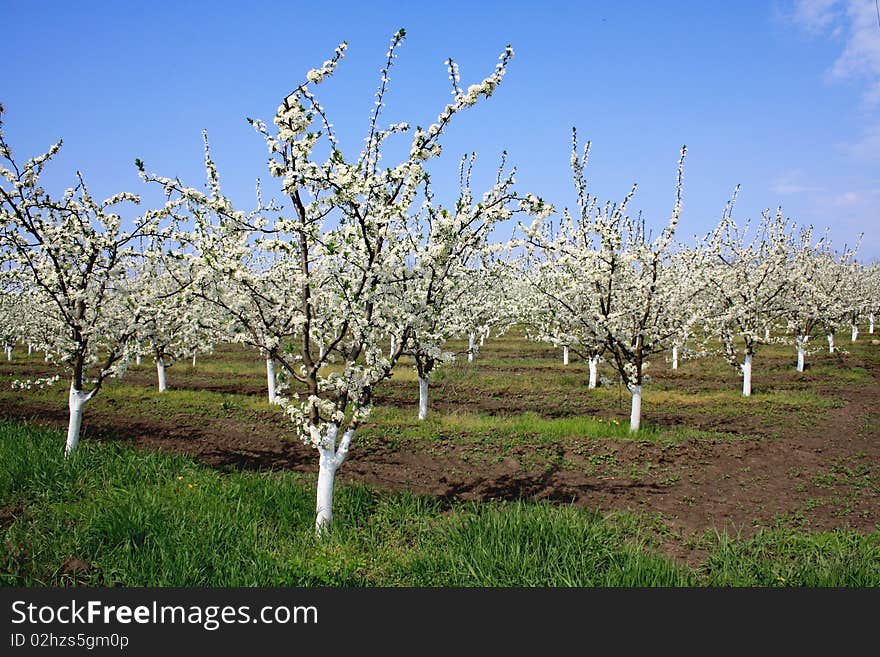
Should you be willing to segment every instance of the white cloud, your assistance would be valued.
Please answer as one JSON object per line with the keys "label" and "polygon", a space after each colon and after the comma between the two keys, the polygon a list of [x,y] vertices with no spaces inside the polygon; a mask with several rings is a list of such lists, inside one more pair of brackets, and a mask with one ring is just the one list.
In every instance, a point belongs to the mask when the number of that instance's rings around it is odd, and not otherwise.
{"label": "white cloud", "polygon": [[863,161],[872,162],[880,161],[880,123],[867,127],[858,140],[854,142],[843,144],[840,149],[847,155],[855,159]]}
{"label": "white cloud", "polygon": [[870,76],[880,76],[880,24],[877,17],[876,4],[870,0],[848,0],[846,9],[846,13],[849,24],[848,29],[848,35],[844,51],[834,64],[832,70],[835,75],[844,78],[862,74]]}
{"label": "white cloud", "polygon": [[880,216],[877,209],[880,204],[880,188],[860,187],[825,196],[817,196],[813,201],[808,217],[817,226],[830,226],[834,244],[839,246],[860,244],[859,257],[865,260],[872,260],[880,258]]}
{"label": "white cloud", "polygon": [[846,208],[851,208],[859,206],[864,200],[864,193],[853,191],[848,191],[829,198],[830,203],[833,207]]}
{"label": "white cloud", "polygon": [[830,67],[829,74],[832,79],[844,80],[853,79],[864,83],[863,101],[868,109],[880,106],[880,27],[875,0],[796,0],[789,18],[812,33],[827,33],[835,37],[843,36],[843,50]]}
{"label": "white cloud", "polygon": [[829,230],[833,244],[839,247],[860,244],[859,257],[864,260],[880,260],[880,179],[849,178],[823,181],[822,187],[812,186],[804,182],[805,178],[800,170],[791,170],[780,176],[771,187],[773,193],[790,195],[783,204],[790,211],[794,209],[793,216],[800,224],[813,224],[818,232]]}
{"label": "white cloud", "polygon": [[799,205],[800,218],[809,221],[818,227],[830,225],[836,245],[861,243],[860,257],[868,260],[880,259],[880,186],[876,167],[866,167],[865,163],[880,162],[880,118],[876,115],[880,104],[880,28],[875,0],[796,0],[787,7],[786,18],[812,34],[831,39],[841,47],[834,61],[828,63],[827,82],[848,81],[859,85],[863,112],[861,124],[844,126],[847,134],[837,145],[837,152],[845,157],[844,161],[830,160],[821,171],[812,171],[809,180],[821,181],[821,189],[797,189],[807,186],[797,172],[788,172],[775,181],[772,188],[779,193],[805,192],[803,197],[791,199]]}
{"label": "white cloud", "polygon": [[838,0],[797,0],[790,17],[795,21],[812,32],[822,32],[827,29],[837,20],[840,8]]}
{"label": "white cloud", "polygon": [[770,186],[770,191],[776,194],[783,195],[798,194],[818,191],[818,188],[805,183],[803,171],[799,170],[791,170],[785,172],[772,182]]}

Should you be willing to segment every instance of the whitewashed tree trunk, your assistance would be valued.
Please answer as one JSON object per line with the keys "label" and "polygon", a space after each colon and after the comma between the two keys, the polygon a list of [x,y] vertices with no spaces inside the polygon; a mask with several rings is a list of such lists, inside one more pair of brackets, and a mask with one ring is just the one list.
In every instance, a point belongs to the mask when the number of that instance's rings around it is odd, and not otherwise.
{"label": "whitewashed tree trunk", "polygon": [[323,360],[325,356],[325,345],[321,344],[319,348],[319,360]]}
{"label": "whitewashed tree trunk", "polygon": [[319,472],[316,495],[316,532],[320,533],[330,526],[332,520],[333,496],[335,475],[337,468],[335,464],[335,449],[319,448]]}
{"label": "whitewashed tree trunk", "polygon": [[834,334],[830,332],[827,336],[827,338],[829,349],[829,353],[833,354],[835,349],[834,338]]}
{"label": "whitewashed tree trunk", "polygon": [[797,346],[797,372],[804,372],[805,362],[805,345],[806,339],[802,336],[797,336],[796,340]]}
{"label": "whitewashed tree trunk", "polygon": [[139,344],[138,344],[136,348],[136,365],[140,366],[142,361],[142,357],[141,348]]}
{"label": "whitewashed tree trunk", "polygon": [[630,433],[634,433],[638,431],[640,427],[642,393],[642,385],[630,385],[628,387],[632,397],[630,422],[629,429]]}
{"label": "whitewashed tree trunk", "polygon": [[69,422],[64,454],[68,458],[78,446],[81,428],[84,407],[90,396],[81,391],[76,389],[72,383],[69,394]]}
{"label": "whitewashed tree trunk", "polygon": [[745,354],[744,361],[742,365],[743,383],[742,394],[747,397],[751,395],[752,387],[751,383],[752,377],[752,354]]}
{"label": "whitewashed tree trunk", "polygon": [[875,318],[874,314],[870,314],[869,317],[869,334],[873,334],[874,332],[874,324]]}
{"label": "whitewashed tree trunk", "polygon": [[329,527],[332,521],[333,493],[335,474],[339,467],[346,459],[354,432],[353,428],[346,431],[337,449],[336,438],[339,429],[338,425],[331,423],[327,425],[326,433],[322,438],[320,429],[314,426],[309,427],[313,442],[317,443],[320,457],[316,501],[316,533],[321,534]]}
{"label": "whitewashed tree trunk", "polygon": [[192,368],[196,368],[197,360],[197,350],[193,350],[192,359]]}
{"label": "whitewashed tree trunk", "polygon": [[673,344],[672,351],[672,369],[677,371],[678,367],[678,346]]}
{"label": "whitewashed tree trunk", "polygon": [[167,390],[166,374],[166,370],[164,361],[163,357],[157,357],[156,362],[158,378],[158,386],[159,392],[163,392]]}
{"label": "whitewashed tree trunk", "polygon": [[474,360],[475,342],[475,335],[472,331],[469,335],[468,361],[471,362]]}
{"label": "whitewashed tree trunk", "polygon": [[591,356],[589,360],[589,380],[588,389],[594,389],[597,387],[598,379],[598,356]]}
{"label": "whitewashed tree trunk", "polygon": [[50,353],[48,352],[46,352],[44,356],[44,362],[49,362],[50,360]]}
{"label": "whitewashed tree trunk", "polygon": [[28,343],[28,356],[30,356],[31,355],[33,351],[33,347],[32,343]]}
{"label": "whitewashed tree trunk", "polygon": [[769,341],[771,336],[770,328],[766,326],[765,331],[765,341]]}
{"label": "whitewashed tree trunk", "polygon": [[390,340],[390,353],[393,354],[396,350],[396,337],[393,335],[391,335]]}
{"label": "whitewashed tree trunk", "polygon": [[859,330],[857,325],[853,323],[852,327],[851,338],[851,342],[856,342],[858,337]]}
{"label": "whitewashed tree trunk", "polygon": [[266,360],[267,383],[269,403],[272,404],[277,404],[276,379],[275,366],[273,357],[269,356]]}
{"label": "whitewashed tree trunk", "polygon": [[12,345],[7,344],[5,347],[8,362],[13,360],[13,349]]}
{"label": "whitewashed tree trunk", "polygon": [[569,362],[569,348],[566,344],[566,346],[563,346],[563,364],[568,366]]}
{"label": "whitewashed tree trunk", "polygon": [[419,409],[418,420],[425,420],[427,416],[428,404],[429,378],[425,377],[419,377]]}

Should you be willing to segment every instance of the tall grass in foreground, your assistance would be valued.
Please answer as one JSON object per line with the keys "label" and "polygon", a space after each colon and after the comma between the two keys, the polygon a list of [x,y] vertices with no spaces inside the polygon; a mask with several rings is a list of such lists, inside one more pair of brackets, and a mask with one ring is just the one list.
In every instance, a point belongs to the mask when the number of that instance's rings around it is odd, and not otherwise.
{"label": "tall grass in foreground", "polygon": [[527,502],[443,505],[438,500],[401,493],[383,493],[360,486],[339,486],[333,532],[323,541],[313,535],[314,484],[309,477],[289,472],[220,472],[194,463],[189,458],[85,441],[70,462],[62,458],[63,437],[56,432],[0,420],[0,584],[5,586],[84,585],[167,586],[694,586],[880,586],[880,530],[867,537],[852,533],[796,534],[788,530],[760,535],[748,542],[718,536],[703,567],[694,571],[646,548],[650,536],[635,515],[604,516],[574,508]]}

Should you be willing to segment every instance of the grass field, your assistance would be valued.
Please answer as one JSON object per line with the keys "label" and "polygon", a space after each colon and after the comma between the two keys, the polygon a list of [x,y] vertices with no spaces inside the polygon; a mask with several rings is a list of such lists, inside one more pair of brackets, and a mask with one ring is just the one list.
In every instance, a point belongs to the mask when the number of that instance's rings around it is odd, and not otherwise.
{"label": "grass field", "polygon": [[4,502],[2,573],[2,585],[251,586],[374,586],[871,586],[880,583],[880,532],[867,536],[844,530],[807,536],[785,529],[761,532],[747,541],[710,533],[702,537],[709,556],[701,568],[692,569],[654,551],[653,528],[632,514],[600,514],[571,507],[529,502],[441,504],[438,500],[405,492],[382,493],[363,486],[341,486],[334,529],[328,539],[316,539],[313,530],[313,489],[308,478],[292,472],[222,473],[180,456],[137,450],[117,444],[85,443],[75,458],[66,463],[57,448],[60,434],[6,421],[0,425],[3,469],[0,473],[0,497]]}
{"label": "grass field", "polygon": [[230,345],[168,369],[169,390],[159,395],[148,359],[87,405],[80,453],[68,463],[60,456],[66,415],[66,389],[12,390],[11,381],[50,373],[40,354],[3,363],[0,372],[0,533],[0,580],[5,585],[85,585],[612,586],[879,586],[880,578],[880,347],[864,340],[839,354],[811,354],[806,373],[794,372],[793,349],[782,345],[765,348],[755,357],[753,397],[741,398],[737,373],[718,359],[685,360],[676,372],[661,357],[652,365],[643,403],[643,431],[628,433],[629,398],[603,366],[604,386],[587,391],[587,366],[577,360],[563,367],[560,352],[513,335],[488,341],[474,363],[458,362],[440,371],[432,384],[429,420],[416,420],[417,388],[412,368],[404,364],[379,392],[374,416],[355,439],[350,459],[340,471],[332,536],[321,542],[313,536],[316,454],[293,438],[287,418],[265,401],[263,364],[255,353]]}

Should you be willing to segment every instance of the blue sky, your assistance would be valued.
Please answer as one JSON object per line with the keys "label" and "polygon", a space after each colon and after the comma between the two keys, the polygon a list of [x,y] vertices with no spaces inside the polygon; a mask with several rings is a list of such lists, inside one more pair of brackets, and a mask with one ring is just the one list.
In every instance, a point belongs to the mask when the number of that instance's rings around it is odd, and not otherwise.
{"label": "blue sky", "polygon": [[349,155],[360,151],[388,41],[397,28],[406,27],[407,37],[393,71],[385,119],[429,125],[450,97],[444,60],[451,55],[460,65],[464,86],[490,73],[506,43],[517,53],[497,94],[458,117],[444,141],[444,157],[432,166],[440,198],[451,199],[460,154],[478,152],[476,184],[489,184],[503,149],[517,168],[518,190],[537,194],[559,206],[573,203],[569,156],[571,126],[594,144],[588,171],[592,191],[603,199],[620,199],[636,181],[640,188],[633,205],[654,226],[662,226],[672,208],[678,148],[688,145],[680,239],[703,234],[715,224],[736,183],[742,185],[735,217],[758,219],[762,209],[778,207],[798,223],[830,228],[834,245],[852,244],[863,231],[862,260],[880,260],[880,33],[874,0],[816,0],[749,2],[466,2],[424,3],[348,2],[251,2],[244,3],[6,2],[3,8],[7,62],[0,99],[6,107],[5,131],[18,157],[23,160],[63,136],[66,145],[46,180],[61,190],[81,168],[96,195],[130,189],[152,199],[132,164],[140,156],[155,173],[180,176],[192,186],[203,183],[201,131],[207,128],[225,191],[245,210],[250,206],[255,178],[266,178],[264,144],[245,121],[247,115],[270,121],[279,100],[346,39],[350,48],[337,74],[318,89]]}

